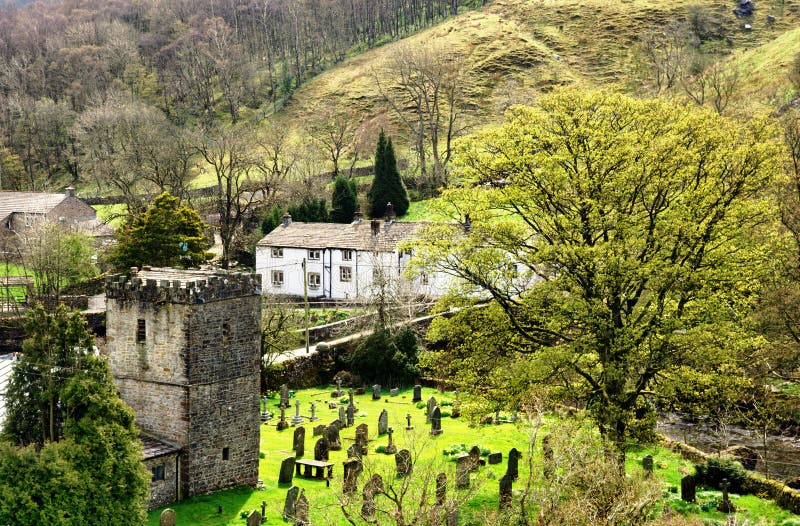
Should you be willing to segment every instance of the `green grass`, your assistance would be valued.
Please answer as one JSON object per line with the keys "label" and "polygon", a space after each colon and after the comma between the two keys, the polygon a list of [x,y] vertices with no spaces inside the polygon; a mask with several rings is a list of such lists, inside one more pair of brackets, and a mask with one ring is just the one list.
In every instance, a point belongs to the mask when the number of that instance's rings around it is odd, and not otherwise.
{"label": "green grass", "polygon": [[[13,286],[15,287],[0,287],[0,301],[6,302],[12,299],[19,304],[24,301],[26,296],[26,292],[25,287]],[[2,262],[4,263],[0,263],[0,276],[32,276],[32,272],[28,271],[21,265]]]}
{"label": "green grass", "polygon": [[[497,482],[505,471],[508,452],[513,446],[525,453],[528,437],[522,425],[507,424],[471,427],[465,418],[443,418],[442,426],[444,433],[437,437],[429,437],[424,410],[411,402],[411,389],[401,391],[399,397],[389,397],[385,390],[382,400],[372,401],[369,394],[355,396],[358,409],[356,424],[368,423],[370,432],[369,454],[365,458],[365,472],[359,479],[362,486],[370,472],[381,472],[387,484],[395,468],[393,456],[375,453],[375,447],[387,444],[387,437],[377,437],[377,421],[382,408],[389,411],[389,425],[395,429],[394,440],[399,449],[406,448],[421,453],[415,468],[419,474],[428,469],[447,472],[448,480],[454,480],[456,463],[442,452],[462,444],[468,448],[474,445],[493,451],[502,451],[504,462],[498,465],[487,465],[474,474],[471,482],[474,494],[461,510],[462,522],[478,516],[485,509],[497,509]],[[246,522],[239,514],[260,508],[261,501],[266,501],[267,523],[282,523],[281,513],[287,487],[278,487],[277,479],[282,459],[293,454],[291,450],[293,428],[278,432],[273,419],[270,425],[261,425],[261,454],[259,477],[264,483],[263,489],[239,488],[194,498],[169,506],[177,511],[177,525],[204,525],[213,526],[242,525]],[[341,513],[338,507],[341,490],[342,463],[354,435],[354,427],[341,430],[343,450],[331,452],[330,461],[334,463],[334,478],[328,488],[324,481],[295,478],[293,483],[304,490],[310,504],[310,519],[313,524],[336,524]],[[692,465],[674,453],[657,447],[635,448],[628,454],[628,472],[641,469],[641,458],[648,453],[654,456],[657,476],[664,481],[666,503],[677,510],[684,509],[710,521],[725,521],[725,515],[715,511],[702,511],[679,501],[679,493],[669,493],[669,487],[679,488],[681,476],[693,471]],[[769,502],[750,496],[732,496],[734,503],[743,511],[739,517],[757,525],[762,519],[768,524],[781,524],[793,516]],[[311,437],[313,425],[332,422],[338,415],[338,410],[328,409],[324,403],[330,399],[330,388],[299,390],[296,394],[304,409],[311,400],[317,401],[319,422],[306,424],[305,458],[312,458],[316,437]],[[424,388],[423,401],[432,395],[440,402],[453,399],[452,394]],[[158,526],[159,509],[149,513],[148,525]],[[405,414],[410,412],[415,431],[406,431]],[[519,462],[521,482],[527,476],[526,461]],[[699,493],[704,498],[713,498],[718,492]],[[276,409],[277,397],[270,400],[270,404]],[[219,504],[224,513],[217,513]],[[360,507],[360,492],[357,499]]]}

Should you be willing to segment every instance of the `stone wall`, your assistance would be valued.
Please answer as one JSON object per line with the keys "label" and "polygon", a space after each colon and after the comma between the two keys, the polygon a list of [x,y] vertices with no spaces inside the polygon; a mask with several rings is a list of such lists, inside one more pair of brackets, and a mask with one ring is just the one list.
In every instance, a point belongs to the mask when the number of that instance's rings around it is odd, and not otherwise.
{"label": "stone wall", "polygon": [[147,434],[186,448],[190,443],[190,422],[188,413],[189,401],[189,395],[187,386],[178,386],[145,381],[132,378],[120,378],[115,376],[114,380],[121,398],[134,410],[136,425]]}
{"label": "stone wall", "polygon": [[164,480],[155,481],[151,481],[150,486],[150,498],[148,502],[148,511],[176,501],[178,496],[177,493],[177,475],[176,464],[178,453],[172,453],[158,457],[144,460],[144,463],[149,472],[154,466],[163,465],[164,469]]}

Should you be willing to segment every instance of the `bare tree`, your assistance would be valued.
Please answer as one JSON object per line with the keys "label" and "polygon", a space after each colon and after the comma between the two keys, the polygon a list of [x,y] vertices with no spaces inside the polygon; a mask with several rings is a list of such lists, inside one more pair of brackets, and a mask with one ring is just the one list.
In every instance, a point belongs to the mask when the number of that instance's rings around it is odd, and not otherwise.
{"label": "bare tree", "polygon": [[644,34],[635,52],[642,68],[653,84],[656,92],[660,92],[671,88],[678,82],[687,62],[687,53],[688,35],[686,25],[676,22],[671,22],[663,28],[650,31]]}
{"label": "bare tree", "polygon": [[681,83],[687,95],[699,106],[704,106],[709,100],[717,114],[722,114],[727,108],[732,97],[739,85],[739,73],[735,68],[718,63],[714,64],[694,76],[681,78]]}
{"label": "bare tree", "polygon": [[333,166],[333,180],[340,174],[340,159],[351,147],[354,141],[357,128],[356,117],[351,111],[330,107],[318,113],[319,117],[309,128],[310,133],[314,140],[319,143],[326,153]]}

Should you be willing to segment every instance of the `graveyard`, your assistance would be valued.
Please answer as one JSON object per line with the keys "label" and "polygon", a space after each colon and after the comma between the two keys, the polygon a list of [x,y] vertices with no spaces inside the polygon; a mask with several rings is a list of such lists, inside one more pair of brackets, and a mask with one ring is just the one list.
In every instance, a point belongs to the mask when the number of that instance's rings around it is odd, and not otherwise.
{"label": "graveyard", "polygon": [[[242,487],[188,499],[168,506],[175,511],[177,525],[246,525],[250,512],[264,513],[264,524],[296,524],[292,518],[284,518],[284,514],[307,515],[310,524],[347,524],[346,511],[357,524],[365,523],[362,513],[372,513],[378,524],[393,524],[384,513],[393,505],[384,495],[370,497],[378,488],[405,490],[404,512],[411,515],[421,499],[453,524],[483,524],[486,511],[498,510],[501,504],[515,506],[528,477],[528,444],[535,431],[534,470],[541,469],[542,437],[564,424],[559,417],[547,416],[537,431],[523,415],[500,413],[486,415],[480,425],[459,414],[461,395],[425,387],[416,394],[413,388],[375,392],[368,387],[360,394],[333,385],[319,388],[276,393],[270,398],[262,398],[262,409],[273,415],[261,424],[259,488]],[[627,473],[638,475],[648,468],[663,485],[663,498],[657,510],[667,507],[714,521],[725,521],[727,516],[715,507],[724,498],[720,492],[697,487],[696,504],[681,502],[681,479],[693,470],[693,463],[662,447],[650,446],[630,449],[627,459]],[[731,494],[729,498],[737,508],[739,517],[752,523],[793,524],[794,515],[761,498]],[[148,525],[158,526],[163,507],[149,513]],[[281,399],[287,405],[281,419]],[[341,418],[344,427],[330,425]]]}

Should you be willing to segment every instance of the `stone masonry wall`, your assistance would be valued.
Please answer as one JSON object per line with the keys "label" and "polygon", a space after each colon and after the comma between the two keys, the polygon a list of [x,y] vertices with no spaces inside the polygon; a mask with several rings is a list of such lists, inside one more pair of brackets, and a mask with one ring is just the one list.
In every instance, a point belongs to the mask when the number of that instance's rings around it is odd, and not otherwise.
{"label": "stone masonry wall", "polygon": [[119,378],[115,377],[114,380],[122,400],[134,410],[136,425],[147,434],[185,448],[190,444],[189,413],[188,415],[189,400],[188,387],[149,382],[128,378]]}
{"label": "stone masonry wall", "polygon": [[173,453],[167,455],[145,460],[144,463],[149,472],[153,467],[160,465],[164,465],[164,480],[150,482],[150,498],[148,502],[148,509],[154,509],[176,501],[177,500],[176,485],[177,481],[176,462],[177,453]]}

